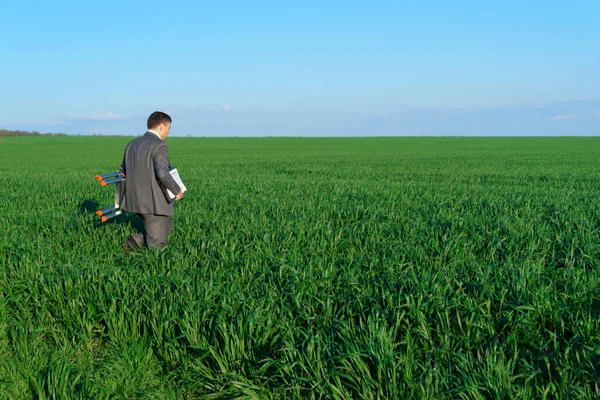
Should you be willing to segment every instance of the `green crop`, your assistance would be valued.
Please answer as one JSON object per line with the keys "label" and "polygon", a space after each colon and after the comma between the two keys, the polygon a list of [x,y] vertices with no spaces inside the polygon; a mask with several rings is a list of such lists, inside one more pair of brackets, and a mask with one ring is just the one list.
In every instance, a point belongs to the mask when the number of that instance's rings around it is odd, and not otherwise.
{"label": "green crop", "polygon": [[78,137],[4,137],[0,147],[0,397],[18,399],[41,398],[321,398],[326,399],[441,398],[593,398],[600,393],[600,138],[169,138],[171,163],[178,168],[188,191],[175,206],[174,231],[164,252],[124,252],[120,245],[141,221],[129,214],[102,225],[94,212],[113,201],[113,187],[101,188],[93,176],[118,169],[128,138]]}

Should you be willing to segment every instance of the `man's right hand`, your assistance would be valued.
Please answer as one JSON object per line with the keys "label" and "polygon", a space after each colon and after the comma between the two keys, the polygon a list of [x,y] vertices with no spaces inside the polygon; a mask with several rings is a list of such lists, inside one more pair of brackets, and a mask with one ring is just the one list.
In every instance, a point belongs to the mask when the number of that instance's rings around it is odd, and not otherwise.
{"label": "man's right hand", "polygon": [[183,192],[180,188],[180,191],[176,196],[174,200],[176,201],[181,199],[183,195]]}

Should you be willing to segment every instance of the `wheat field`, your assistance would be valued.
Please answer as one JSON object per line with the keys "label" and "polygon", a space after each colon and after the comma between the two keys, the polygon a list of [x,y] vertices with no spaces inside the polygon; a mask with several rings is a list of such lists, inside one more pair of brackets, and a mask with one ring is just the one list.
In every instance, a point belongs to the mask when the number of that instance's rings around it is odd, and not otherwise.
{"label": "wheat field", "polygon": [[141,221],[128,214],[102,225],[94,211],[111,203],[114,191],[100,186],[93,176],[118,169],[128,137],[3,137],[0,152],[0,399],[86,399],[303,398],[326,399],[463,398],[467,399],[598,398],[600,377],[600,138],[169,138],[170,158],[189,190],[175,206],[174,231],[164,252],[124,252],[120,245]]}

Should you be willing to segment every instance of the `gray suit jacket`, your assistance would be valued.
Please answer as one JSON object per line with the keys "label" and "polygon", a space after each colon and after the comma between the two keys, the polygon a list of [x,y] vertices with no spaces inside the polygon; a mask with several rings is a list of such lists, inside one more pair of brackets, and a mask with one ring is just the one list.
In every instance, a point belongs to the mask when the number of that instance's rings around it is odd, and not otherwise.
{"label": "gray suit jacket", "polygon": [[170,216],[174,215],[172,202],[168,201],[160,185],[161,184],[175,194],[179,193],[180,189],[178,185],[169,173],[168,145],[152,132],[146,132],[145,134],[129,142],[125,150],[121,168],[125,174],[125,195],[121,205],[123,210],[140,214],[150,214]]}

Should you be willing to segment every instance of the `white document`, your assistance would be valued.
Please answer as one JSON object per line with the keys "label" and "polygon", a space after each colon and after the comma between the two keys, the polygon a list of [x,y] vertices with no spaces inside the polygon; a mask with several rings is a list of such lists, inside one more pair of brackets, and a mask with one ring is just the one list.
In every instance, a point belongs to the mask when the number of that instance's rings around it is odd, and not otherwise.
{"label": "white document", "polygon": [[[186,188],[181,179],[178,172],[177,168],[175,168],[170,170],[171,175],[177,183],[180,188],[184,193],[186,190]],[[167,188],[167,192],[170,198],[173,199],[177,196],[174,194],[168,189]]]}

